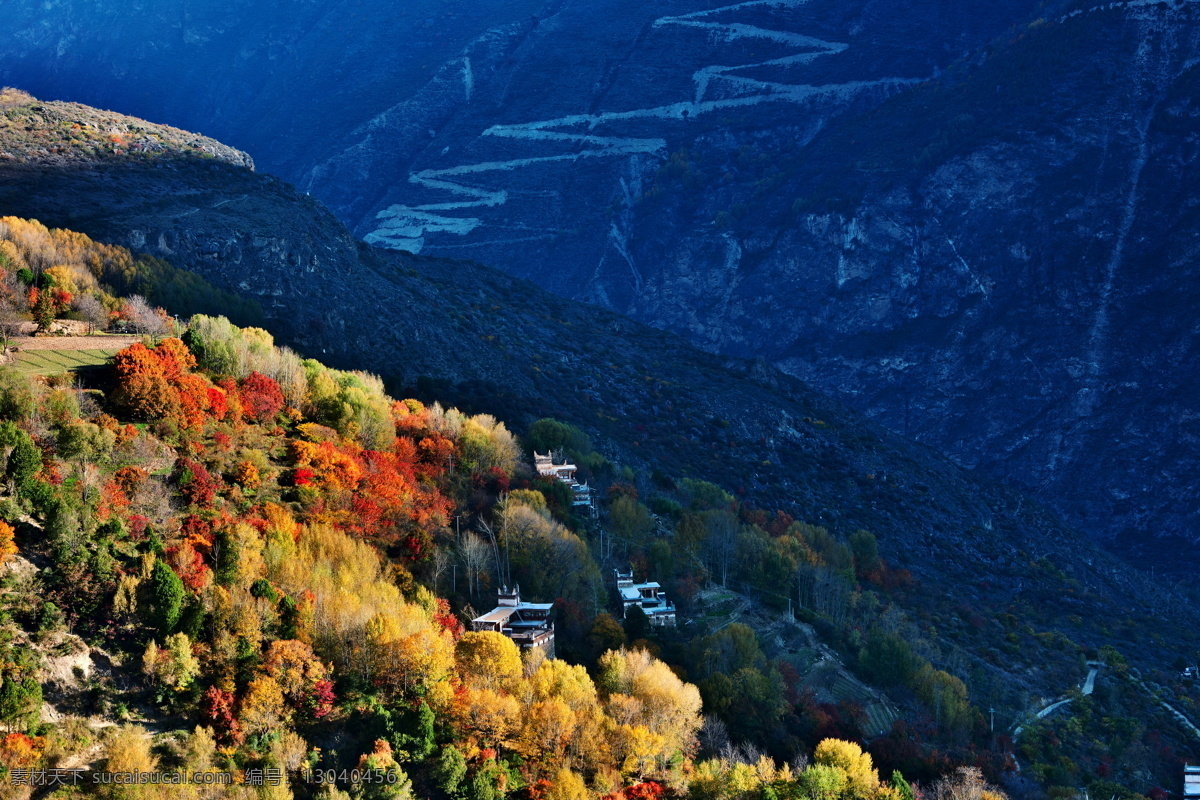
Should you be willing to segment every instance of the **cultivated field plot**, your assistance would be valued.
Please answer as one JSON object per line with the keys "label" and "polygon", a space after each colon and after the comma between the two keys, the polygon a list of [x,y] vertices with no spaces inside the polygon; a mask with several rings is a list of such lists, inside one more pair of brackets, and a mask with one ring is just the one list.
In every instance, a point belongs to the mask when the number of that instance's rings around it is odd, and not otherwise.
{"label": "cultivated field plot", "polygon": [[16,353],[11,365],[21,371],[31,375],[47,376],[102,366],[110,361],[119,348],[106,349],[21,350]]}

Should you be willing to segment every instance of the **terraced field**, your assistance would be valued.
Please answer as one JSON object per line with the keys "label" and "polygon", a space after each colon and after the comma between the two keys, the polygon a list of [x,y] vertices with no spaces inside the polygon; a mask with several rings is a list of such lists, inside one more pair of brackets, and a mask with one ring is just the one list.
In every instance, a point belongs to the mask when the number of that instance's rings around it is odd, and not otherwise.
{"label": "terraced field", "polygon": [[11,365],[26,374],[42,376],[52,375],[98,367],[108,363],[119,348],[91,349],[85,350],[73,349],[53,350],[49,349],[21,350],[16,353]]}

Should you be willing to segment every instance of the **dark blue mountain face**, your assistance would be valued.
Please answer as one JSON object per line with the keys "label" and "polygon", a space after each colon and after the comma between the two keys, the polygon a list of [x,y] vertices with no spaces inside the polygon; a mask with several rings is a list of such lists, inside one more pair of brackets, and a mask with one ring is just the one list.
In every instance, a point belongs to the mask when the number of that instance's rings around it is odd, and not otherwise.
{"label": "dark blue mountain face", "polygon": [[51,5],[21,0],[5,4],[0,42],[2,79],[45,99],[74,100],[167,122],[190,130],[205,131],[246,150],[262,154],[266,170],[295,179],[300,165],[326,156],[342,136],[402,98],[415,94],[446,61],[457,58],[469,43],[493,27],[528,21],[544,4],[544,0],[507,0],[503,3],[462,0],[200,0],[69,0]]}
{"label": "dark blue mountain face", "polygon": [[204,131],[250,152],[263,170],[282,175],[323,200],[360,236],[378,245],[493,264],[566,296],[590,301],[684,335],[711,351],[766,358],[965,464],[1033,489],[1090,531],[1135,545],[1159,534],[1198,539],[1196,286],[1196,12],[1197,2],[984,2],[785,0],[762,2],[383,2],[174,2],[9,0],[0,45],[0,81]]}

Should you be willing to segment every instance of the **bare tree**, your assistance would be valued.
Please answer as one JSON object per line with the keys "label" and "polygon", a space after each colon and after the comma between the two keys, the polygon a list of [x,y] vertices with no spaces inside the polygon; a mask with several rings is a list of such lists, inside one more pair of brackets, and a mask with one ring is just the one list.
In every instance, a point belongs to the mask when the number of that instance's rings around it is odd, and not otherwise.
{"label": "bare tree", "polygon": [[21,324],[23,321],[21,312],[15,305],[6,300],[0,300],[0,348],[6,349],[11,338],[19,334]]}
{"label": "bare tree", "polygon": [[126,302],[123,313],[137,332],[149,335],[157,338],[166,334],[170,327],[169,321],[161,311],[153,307],[141,295],[133,295]]}
{"label": "bare tree", "polygon": [[729,570],[734,558],[739,530],[737,518],[729,511],[716,511],[707,514],[705,520],[708,530],[708,538],[707,543],[711,570],[714,575],[720,575],[721,585],[726,586]]}
{"label": "bare tree", "polygon": [[282,347],[277,350],[273,373],[267,373],[278,383],[284,395],[285,401],[291,407],[300,408],[306,399],[308,388],[306,376],[301,358],[293,351],[286,347]]}
{"label": "bare tree", "polygon": [[985,793],[997,798],[1004,798],[1003,793],[995,787],[987,784],[983,778],[981,771],[975,767],[959,767],[952,775],[944,777],[933,784],[931,793],[932,800],[980,800],[985,797]]}
{"label": "bare tree", "polygon": [[718,756],[725,752],[730,743],[727,727],[721,719],[714,715],[706,715],[698,733],[698,737],[702,753],[711,756]]}
{"label": "bare tree", "polygon": [[24,287],[13,271],[0,273],[0,340],[0,344],[7,348],[8,339],[18,334],[26,312],[28,308],[28,302]]}
{"label": "bare tree", "polygon": [[492,556],[492,547],[475,533],[468,531],[463,537],[459,547],[462,561],[467,575],[470,595],[475,598],[481,576],[486,572],[487,565]]}
{"label": "bare tree", "polygon": [[433,583],[436,592],[442,592],[442,579],[446,571],[450,571],[453,561],[453,556],[447,548],[442,546],[434,547],[432,559]]}
{"label": "bare tree", "polygon": [[101,301],[93,295],[81,295],[75,299],[74,306],[88,326],[88,333],[94,333],[98,330],[107,330],[109,319],[109,313]]}
{"label": "bare tree", "polygon": [[103,482],[103,476],[95,465],[82,461],[75,463],[72,469],[72,474],[77,480],[77,487],[81,492],[82,498],[87,502],[101,490]]}

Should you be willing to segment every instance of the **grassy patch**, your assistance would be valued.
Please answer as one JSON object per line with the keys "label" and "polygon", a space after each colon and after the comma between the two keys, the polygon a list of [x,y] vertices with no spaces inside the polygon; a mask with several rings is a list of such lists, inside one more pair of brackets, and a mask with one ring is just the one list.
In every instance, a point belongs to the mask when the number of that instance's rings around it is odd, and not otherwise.
{"label": "grassy patch", "polygon": [[114,348],[101,350],[36,350],[18,351],[13,366],[26,374],[44,376],[59,374],[99,367],[108,363],[118,350]]}

